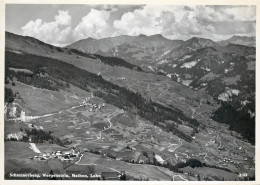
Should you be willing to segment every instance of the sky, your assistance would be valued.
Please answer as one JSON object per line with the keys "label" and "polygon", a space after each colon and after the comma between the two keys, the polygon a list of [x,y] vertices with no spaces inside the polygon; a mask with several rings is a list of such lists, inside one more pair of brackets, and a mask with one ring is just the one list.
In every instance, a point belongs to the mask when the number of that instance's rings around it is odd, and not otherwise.
{"label": "sky", "polygon": [[216,6],[154,5],[149,4],[145,5],[137,4],[139,5],[72,5],[50,4],[6,4],[6,31],[21,35],[34,37],[44,42],[58,46],[65,46],[79,40],[91,37],[95,39],[125,35],[129,35],[136,36],[142,34],[149,36],[156,34],[160,34],[169,39],[177,39],[186,40],[192,37],[196,37],[209,38],[215,41],[227,39],[234,35],[249,36],[255,36],[256,14],[256,6]]}

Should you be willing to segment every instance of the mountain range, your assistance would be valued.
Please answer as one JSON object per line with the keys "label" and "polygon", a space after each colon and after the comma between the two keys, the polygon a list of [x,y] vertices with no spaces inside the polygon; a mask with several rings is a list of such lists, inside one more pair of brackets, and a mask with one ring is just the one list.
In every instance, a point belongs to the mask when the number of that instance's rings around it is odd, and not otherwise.
{"label": "mountain range", "polygon": [[[204,91],[218,101],[232,106],[235,111],[242,112],[250,119],[250,115],[254,115],[255,110],[254,106],[255,92],[255,47],[248,47],[255,44],[255,37],[250,37],[234,36],[224,41],[216,42],[209,39],[194,37],[186,41],[176,40],[169,40],[158,34],[150,36],[141,35],[137,36],[122,36],[100,39],[87,38],[76,42],[63,48],[56,47],[42,42],[31,37],[24,37],[6,32],[6,50],[18,51],[59,59],[80,67],[100,74],[100,70],[108,67],[101,67],[100,61],[107,64],[118,66],[123,66],[132,69],[143,70],[152,74],[159,74],[167,77],[174,81],[190,88],[196,91]],[[224,122],[234,122],[230,119],[218,120]],[[91,63],[83,62],[81,57],[85,60]],[[120,69],[115,73],[121,73]]]}
{"label": "mountain range", "polygon": [[[194,37],[185,41],[179,40],[169,40],[160,35],[144,36],[123,36],[100,39],[87,38],[76,42],[64,47],[56,47],[31,37],[17,35],[12,33],[5,32],[5,142],[6,159],[5,168],[8,173],[18,166],[22,171],[24,165],[29,169],[35,169],[34,164],[41,165],[40,161],[31,162],[29,158],[30,148],[24,153],[13,151],[14,146],[22,151],[26,151],[21,146],[26,146],[26,142],[32,141],[39,145],[40,150],[55,148],[54,144],[68,148],[79,147],[82,152],[69,168],[66,160],[59,163],[57,173],[63,172],[70,173],[76,169],[91,172],[90,168],[80,168],[81,163],[88,163],[93,159],[95,164],[94,172],[115,169],[125,171],[131,179],[143,179],[139,175],[144,173],[151,179],[171,179],[173,175],[191,180],[200,179],[193,174],[202,175],[204,180],[217,180],[222,179],[237,180],[237,172],[246,171],[254,178],[255,110],[255,67],[256,57],[255,38],[235,36],[225,41],[215,42],[209,39]],[[205,175],[201,170],[212,170],[213,174]],[[43,128],[39,131],[40,138],[34,133],[36,128]],[[46,163],[46,168],[50,169],[50,164]]]}
{"label": "mountain range", "polygon": [[[101,55],[119,57],[132,64],[140,67],[144,70],[154,73],[165,75],[171,79],[195,90],[202,89],[219,101],[232,104],[235,110],[239,111],[243,110],[247,115],[254,111],[254,102],[255,64],[255,37],[237,36],[236,35],[226,40],[215,42],[209,39],[194,37],[185,41],[177,40],[170,40],[165,38],[161,35],[154,35],[150,36],[141,35],[137,36],[123,36],[101,39],[84,39],[67,46],[65,48],[74,48],[86,52],[97,53]],[[232,91],[237,93],[229,93]],[[247,102],[246,105],[242,102]]]}

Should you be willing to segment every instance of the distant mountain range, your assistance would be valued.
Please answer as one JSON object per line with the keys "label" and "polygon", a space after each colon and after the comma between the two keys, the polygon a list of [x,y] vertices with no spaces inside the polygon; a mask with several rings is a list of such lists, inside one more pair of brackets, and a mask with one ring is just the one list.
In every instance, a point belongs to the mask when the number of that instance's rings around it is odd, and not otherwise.
{"label": "distant mountain range", "polygon": [[202,47],[219,44],[223,46],[230,44],[235,44],[253,47],[255,47],[255,37],[239,36],[236,35],[226,40],[215,42],[209,39],[205,39],[196,37],[194,37],[186,41],[178,40],[170,40],[165,38],[159,34],[148,36],[142,34],[138,36],[131,36],[125,35],[100,39],[95,39],[90,37],[88,38],[77,41],[65,47],[77,49],[85,52],[92,53],[98,52],[99,50],[102,52],[107,52],[113,48],[120,45],[129,44],[139,46],[145,48],[153,47],[156,48],[163,46],[166,48],[173,48],[182,44],[187,45],[194,49],[198,49],[198,47]]}
{"label": "distant mountain range", "polygon": [[247,46],[251,47],[255,47],[256,45],[256,39],[255,37],[239,36],[235,35],[230,38],[226,40],[218,42],[222,45],[235,44]]}
{"label": "distant mountain range", "polygon": [[158,34],[156,35],[148,36],[144,35],[134,36],[130,36],[124,35],[115,37],[99,39],[88,38],[86,39],[80,40],[71,44],[65,47],[70,48],[72,48],[77,49],[81,51],[92,53],[101,52],[107,52],[112,49],[118,46],[123,45],[135,45],[136,47],[140,47],[144,49],[146,48],[153,47],[158,49],[163,46],[168,48],[176,46],[183,43],[185,41],[177,40],[169,40],[165,38],[162,35]]}
{"label": "distant mountain range", "polygon": [[171,63],[175,60],[184,55],[195,50],[207,47],[223,47],[230,44],[234,44],[246,46],[255,46],[255,37],[250,37],[234,36],[224,41],[216,42],[209,39],[194,37],[186,41],[178,40],[170,40],[165,38],[161,35],[157,34],[158,35],[147,36],[143,35],[135,36],[121,36],[101,39],[97,39],[89,38],[81,40],[66,46],[66,48],[71,48],[79,50],[83,52],[91,53],[95,53],[108,56],[112,56],[119,57],[124,59],[130,63],[137,65],[141,67],[145,70],[151,71],[158,72],[158,67],[165,63]]}

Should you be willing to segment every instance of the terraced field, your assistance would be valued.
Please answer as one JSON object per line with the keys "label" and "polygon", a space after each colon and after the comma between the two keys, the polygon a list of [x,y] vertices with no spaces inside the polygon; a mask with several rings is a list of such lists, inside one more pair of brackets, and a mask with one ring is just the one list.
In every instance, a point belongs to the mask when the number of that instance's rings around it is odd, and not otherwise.
{"label": "terraced field", "polygon": [[[81,102],[84,98],[76,95],[70,95],[70,104],[66,103],[67,109],[61,109],[60,105],[54,108],[52,103],[50,94],[48,107],[52,108],[49,113],[43,111],[35,114],[42,116],[35,119],[25,122],[17,120],[15,124],[6,124],[6,134],[19,132],[21,128],[26,129],[30,123],[38,127],[42,126],[46,131],[51,130],[56,137],[63,139],[68,139],[72,143],[66,147],[77,147],[82,151],[86,151],[80,161],[77,162],[77,165],[89,164],[94,163],[94,169],[98,166],[97,171],[112,168],[118,171],[126,171],[131,177],[144,179],[147,178],[153,180],[171,180],[174,174],[170,170],[166,176],[165,169],[161,170],[160,167],[132,164],[128,162],[141,163],[140,158],[146,150],[151,156],[153,152],[158,155],[164,160],[176,164],[180,162],[184,162],[191,158],[195,158],[210,165],[216,165],[224,168],[228,166],[233,171],[233,176],[237,176],[234,172],[241,173],[245,168],[253,173],[254,156],[249,155],[255,148],[247,143],[236,140],[229,132],[224,125],[220,125],[212,121],[210,122],[211,128],[200,129],[196,134],[192,143],[187,142],[174,135],[154,125],[150,122],[138,116],[109,104],[99,108],[94,108],[90,105],[103,105],[103,99],[95,97],[89,99],[89,105],[84,106]],[[30,165],[28,157],[33,157],[33,151],[28,148],[28,154],[17,152],[15,156],[17,161],[26,158],[27,162],[22,162],[23,166]],[[6,172],[12,169],[13,163],[9,163],[10,159],[6,158]],[[20,95],[27,105],[26,91],[20,90]],[[15,149],[11,150],[7,149],[12,147],[7,144],[6,155],[11,156]],[[29,91],[33,94],[42,93],[41,89],[36,89]],[[181,130],[189,132],[189,126],[181,126]],[[64,98],[66,94],[61,91],[56,97]],[[16,87],[22,89],[25,85],[17,83]],[[181,177],[175,176],[174,180],[181,180]],[[43,146],[39,145],[39,150],[44,150]],[[248,152],[247,159],[245,160],[245,152]],[[43,93],[46,96],[38,96],[47,99],[46,93]],[[28,112],[28,115],[33,116],[33,112]],[[53,151],[55,147],[49,146]],[[92,95],[85,93],[90,97]],[[185,179],[193,177],[185,177]],[[86,157],[91,154],[91,157]]]}

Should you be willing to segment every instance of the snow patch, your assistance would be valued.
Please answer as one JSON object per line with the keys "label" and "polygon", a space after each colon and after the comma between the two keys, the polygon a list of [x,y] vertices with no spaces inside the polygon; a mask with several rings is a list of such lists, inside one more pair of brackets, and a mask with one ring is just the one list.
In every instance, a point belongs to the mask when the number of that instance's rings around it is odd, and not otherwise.
{"label": "snow patch", "polygon": [[206,67],[206,68],[201,67],[201,69],[205,70],[209,72],[212,70]]}
{"label": "snow patch", "polygon": [[166,74],[167,73],[163,70],[159,70],[159,72]]}
{"label": "snow patch", "polygon": [[146,66],[151,70],[154,71],[153,67],[149,65],[150,66]]}
{"label": "snow patch", "polygon": [[226,73],[232,70],[233,69],[225,69],[225,73]]}
{"label": "snow patch", "polygon": [[186,47],[185,49],[188,49],[192,51],[193,51],[197,50],[190,47]]}
{"label": "snow patch", "polygon": [[180,59],[178,60],[183,61],[184,61],[184,60],[192,57],[192,55],[185,55]]}
{"label": "snow patch", "polygon": [[167,74],[166,76],[170,78],[172,78],[170,77],[174,74]]}
{"label": "snow patch", "polygon": [[181,83],[186,86],[189,86],[192,81],[193,80],[182,80],[182,82]]}
{"label": "snow patch", "polygon": [[250,114],[250,118],[251,118],[255,117],[255,113],[250,111],[249,109],[248,112]]}
{"label": "snow patch", "polygon": [[166,59],[164,59],[160,61],[156,64],[160,65],[165,64],[170,62],[172,62]]}
{"label": "snow patch", "polygon": [[241,101],[241,105],[245,106],[246,104],[251,103],[247,100],[243,101]]}
{"label": "snow patch", "polygon": [[165,51],[161,56],[161,58],[166,55],[170,53],[171,50],[167,50],[169,51]]}
{"label": "snow patch", "polygon": [[240,91],[236,89],[232,89],[226,88],[226,91],[225,92],[220,94],[218,97],[219,100],[226,101],[230,101],[233,95],[234,95],[238,96],[240,92]]}
{"label": "snow patch", "polygon": [[229,94],[227,93],[221,93],[218,97],[219,100],[225,101],[229,101]]}
{"label": "snow patch", "polygon": [[155,153],[155,157],[156,161],[160,163],[160,164],[164,164],[165,160],[160,156],[156,154]]}
{"label": "snow patch", "polygon": [[193,62],[188,62],[183,64],[180,68],[191,68],[195,66],[198,62],[199,61],[191,61]]}
{"label": "snow patch", "polygon": [[232,94],[236,95],[237,97],[239,95],[240,91],[236,89],[231,89]]}
{"label": "snow patch", "polygon": [[172,64],[172,66],[174,69],[177,65],[178,64]]}

